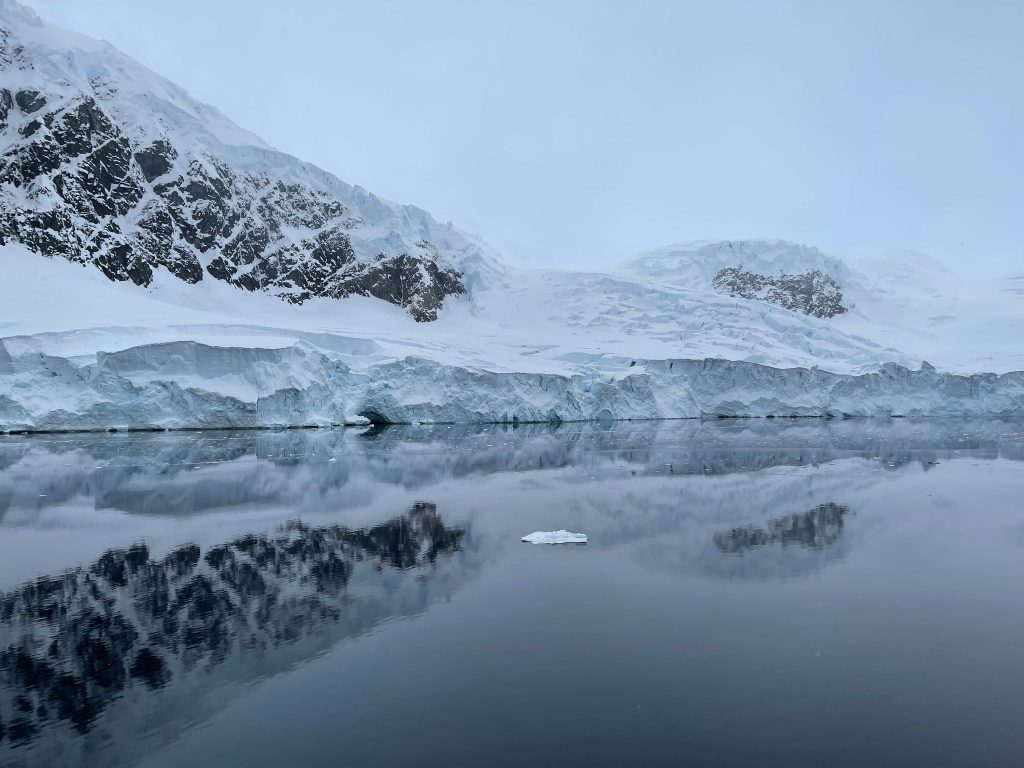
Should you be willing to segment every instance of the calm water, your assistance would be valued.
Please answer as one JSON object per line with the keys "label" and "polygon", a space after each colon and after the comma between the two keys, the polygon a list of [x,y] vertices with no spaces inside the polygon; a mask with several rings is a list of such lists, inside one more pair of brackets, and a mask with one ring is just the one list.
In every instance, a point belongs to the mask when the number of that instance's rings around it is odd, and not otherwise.
{"label": "calm water", "polygon": [[[0,765],[493,766],[696,765],[707,766],[1014,766],[1024,762],[1024,430],[1011,423],[803,422],[748,421],[547,428],[396,428],[384,430],[0,437]],[[519,543],[526,532],[560,528],[589,533],[588,546],[546,547]]]}

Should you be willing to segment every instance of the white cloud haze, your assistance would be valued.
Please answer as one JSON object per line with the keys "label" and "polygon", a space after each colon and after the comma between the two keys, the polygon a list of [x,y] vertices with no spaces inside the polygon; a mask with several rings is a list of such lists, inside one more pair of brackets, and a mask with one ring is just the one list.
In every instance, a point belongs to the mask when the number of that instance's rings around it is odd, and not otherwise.
{"label": "white cloud haze", "polygon": [[34,0],[30,3],[48,20],[109,41],[283,149],[391,199],[415,204],[483,236],[505,254],[533,264],[584,266],[610,262],[676,240],[777,236],[821,246],[840,255],[913,248],[983,272],[1024,271],[1024,2],[517,2],[392,0],[264,2],[260,0]]}

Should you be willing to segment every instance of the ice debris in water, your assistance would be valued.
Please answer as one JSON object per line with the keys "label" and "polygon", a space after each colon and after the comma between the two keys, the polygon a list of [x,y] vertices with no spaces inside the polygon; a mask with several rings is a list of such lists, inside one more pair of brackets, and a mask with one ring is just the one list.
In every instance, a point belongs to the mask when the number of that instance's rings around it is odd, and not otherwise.
{"label": "ice debris in water", "polygon": [[522,537],[522,541],[533,544],[584,544],[588,543],[588,538],[586,534],[580,533],[574,533],[563,529],[556,531],[540,531],[534,532]]}

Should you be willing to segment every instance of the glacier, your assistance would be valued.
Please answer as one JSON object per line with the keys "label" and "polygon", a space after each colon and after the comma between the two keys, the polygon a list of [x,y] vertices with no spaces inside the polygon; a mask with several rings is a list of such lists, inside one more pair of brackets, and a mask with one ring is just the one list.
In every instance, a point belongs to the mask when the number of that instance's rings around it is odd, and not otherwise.
{"label": "glacier", "polygon": [[[39,256],[18,245],[0,246],[4,279],[0,281],[0,432],[119,429],[268,428],[375,423],[517,423],[731,417],[905,417],[1024,416],[1024,373],[1014,369],[1015,333],[984,336],[966,348],[975,356],[997,358],[1003,369],[977,374],[978,361],[952,344],[934,348],[934,364],[872,340],[899,326],[856,317],[866,300],[851,280],[854,328],[841,318],[819,319],[765,303],[671,285],[643,275],[516,270],[491,270],[467,298],[450,299],[437,321],[422,325],[396,307],[367,298],[319,299],[298,307],[210,280],[192,287],[160,272],[150,288],[111,282],[91,267]],[[922,347],[919,337],[905,331],[896,341],[903,347]],[[1000,306],[1011,312],[1020,295],[1003,293]],[[1011,315],[1005,329],[1020,327],[1019,315]]]}
{"label": "glacier", "polygon": [[447,365],[428,359],[411,357],[358,370],[303,343],[280,349],[211,346],[192,341],[150,344],[97,355],[96,362],[76,366],[72,361],[35,352],[10,339],[0,340],[0,424],[7,431],[323,426],[350,424],[449,423],[479,422],[510,423],[725,417],[922,417],[985,416],[1024,417],[1024,372],[965,375],[942,373],[927,365],[916,371],[888,363],[875,372],[853,375],[802,368],[779,369],[748,362],[717,359],[641,361],[619,376],[589,374],[501,373]]}
{"label": "glacier", "polygon": [[[0,248],[5,271],[0,286],[0,431],[123,430],[215,428],[268,428],[376,423],[518,423],[732,417],[1024,417],[1024,373],[1010,369],[973,373],[974,361],[949,344],[934,365],[845,329],[834,320],[811,317],[761,302],[663,284],[645,276],[503,269],[476,287],[469,299],[452,299],[435,323],[420,324],[397,307],[362,297],[338,301],[323,299],[296,306],[211,281],[191,287],[163,274],[148,288],[108,281],[96,270],[8,245]],[[1005,333],[974,343],[972,352],[998,355],[1004,366],[1013,364],[1014,335]],[[886,324],[865,326],[877,334]],[[901,343],[917,344],[905,333]]]}

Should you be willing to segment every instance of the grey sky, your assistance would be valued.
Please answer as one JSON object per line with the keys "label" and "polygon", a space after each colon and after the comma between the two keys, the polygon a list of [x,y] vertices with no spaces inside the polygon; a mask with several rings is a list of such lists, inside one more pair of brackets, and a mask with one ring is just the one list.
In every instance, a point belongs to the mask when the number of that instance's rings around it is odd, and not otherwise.
{"label": "grey sky", "polygon": [[483,0],[289,0],[31,0],[48,20],[108,40],[277,146],[393,200],[413,203],[481,235],[509,257],[534,264],[588,266],[624,258],[647,248],[688,239],[778,237],[814,244],[842,255],[911,248],[990,272],[1024,270],[1024,2],[642,2],[487,2]]}

